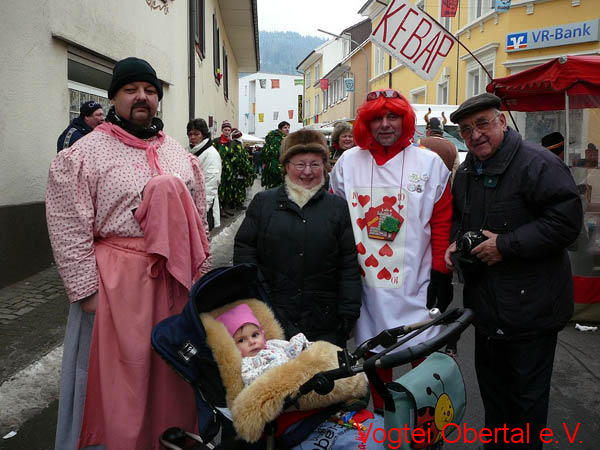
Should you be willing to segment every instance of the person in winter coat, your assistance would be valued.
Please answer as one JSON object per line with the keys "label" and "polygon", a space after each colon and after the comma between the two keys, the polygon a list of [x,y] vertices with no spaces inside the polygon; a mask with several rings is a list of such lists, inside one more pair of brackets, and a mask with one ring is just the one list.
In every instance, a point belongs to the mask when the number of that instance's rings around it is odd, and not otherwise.
{"label": "person in winter coat", "polygon": [[343,347],[359,315],[360,305],[360,277],[356,250],[346,201],[329,193],[324,185],[329,157],[324,135],[318,131],[302,129],[289,135],[284,142],[280,161],[286,173],[283,185],[258,193],[249,205],[245,218],[235,238],[233,263],[257,263],[266,286],[273,309],[284,330],[287,339],[302,331],[310,341],[325,340]]}
{"label": "person in winter coat", "polygon": [[89,133],[98,125],[104,122],[104,113],[101,105],[94,101],[88,101],[82,103],[80,107],[80,115],[74,118],[69,125],[60,135],[57,141],[57,152],[58,152],[71,146],[78,140]]}
{"label": "person in winter coat", "polygon": [[283,121],[278,124],[278,129],[270,131],[265,138],[265,144],[263,147],[261,158],[263,163],[263,169],[261,177],[261,185],[266,189],[268,189],[279,186],[283,183],[284,172],[280,162],[280,157],[282,141],[289,134],[290,125],[287,121]]}
{"label": "person in winter coat", "polygon": [[[465,160],[458,168],[453,186],[454,208],[452,243],[446,253],[446,262],[450,268],[461,268],[464,276],[464,303],[475,311],[475,367],[485,411],[485,427],[491,429],[507,426],[512,429],[528,430],[532,439],[527,447],[541,449],[540,432],[546,425],[552,370],[558,331],[564,327],[573,312],[573,286],[570,263],[566,248],[576,240],[582,225],[582,207],[577,187],[566,165],[540,145],[523,140],[519,133],[507,126],[505,116],[500,113],[501,100],[493,94],[485,93],[466,100],[449,118],[456,123],[469,151]],[[481,230],[485,240],[472,249],[465,243],[464,232]],[[509,446],[490,444],[489,448],[514,448]],[[457,251],[457,243],[461,244],[461,252]]]}
{"label": "person in winter coat", "polygon": [[[449,182],[450,172],[437,155],[411,144],[415,129],[415,113],[408,101],[398,91],[387,89],[368,93],[366,100],[360,107],[353,128],[356,147],[344,151],[330,174],[330,185],[333,193],[345,199],[349,207],[362,275],[362,310],[355,330],[356,342],[362,342],[377,335],[385,329],[429,319],[429,311],[433,306],[445,311],[452,299],[452,276],[444,261],[444,253],[449,243],[452,214],[452,203]],[[410,342],[416,344],[435,337],[439,332],[439,327],[431,327]],[[375,409],[383,408],[383,402],[372,388]],[[384,381],[391,381],[392,370],[380,373]]]}
{"label": "person in winter coat", "polygon": [[218,190],[221,180],[222,162],[218,151],[212,146],[211,135],[206,122],[204,119],[192,119],[187,125],[187,133],[189,141],[189,152],[197,156],[200,161],[203,171],[205,184],[207,220],[209,231],[216,227],[220,227],[220,207],[219,203]]}
{"label": "person in winter coat", "polygon": [[333,166],[337,161],[343,152],[353,147],[354,145],[354,141],[352,129],[352,125],[347,122],[339,122],[334,126],[334,130],[331,137],[331,162]]}

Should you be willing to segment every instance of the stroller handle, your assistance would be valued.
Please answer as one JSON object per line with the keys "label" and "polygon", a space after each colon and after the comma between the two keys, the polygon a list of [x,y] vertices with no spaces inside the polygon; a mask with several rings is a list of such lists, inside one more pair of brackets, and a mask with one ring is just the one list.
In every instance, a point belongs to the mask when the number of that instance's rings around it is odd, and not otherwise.
{"label": "stroller handle", "polygon": [[384,355],[376,361],[375,366],[378,368],[387,369],[402,365],[421,358],[430,354],[449,342],[454,337],[461,334],[472,322],[474,314],[471,309],[458,309],[454,312],[461,315],[452,322],[446,325],[445,327],[438,335],[426,342],[423,342],[394,353]]}

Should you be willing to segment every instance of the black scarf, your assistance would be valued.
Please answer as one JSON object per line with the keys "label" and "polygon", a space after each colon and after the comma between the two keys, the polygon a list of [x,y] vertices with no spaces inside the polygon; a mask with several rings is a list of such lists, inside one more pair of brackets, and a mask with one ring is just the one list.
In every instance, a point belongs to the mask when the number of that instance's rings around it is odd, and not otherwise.
{"label": "black scarf", "polygon": [[213,143],[209,136],[207,140],[207,141],[203,147],[194,153],[195,156],[200,156],[204,151],[210,147],[211,147],[212,143]]}
{"label": "black scarf", "polygon": [[143,139],[148,139],[157,136],[159,132],[163,129],[164,125],[161,119],[157,117],[153,118],[149,127],[145,128],[139,127],[124,119],[118,116],[113,105],[109,110],[105,120],[118,126],[138,138]]}

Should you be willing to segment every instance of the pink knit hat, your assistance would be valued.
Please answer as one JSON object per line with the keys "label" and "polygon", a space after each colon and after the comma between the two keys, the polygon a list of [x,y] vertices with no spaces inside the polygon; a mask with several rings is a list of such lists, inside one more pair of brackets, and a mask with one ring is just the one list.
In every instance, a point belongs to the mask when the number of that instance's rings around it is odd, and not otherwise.
{"label": "pink knit hat", "polygon": [[237,330],[247,323],[255,324],[262,332],[262,327],[249,306],[243,303],[226,312],[215,319],[224,324],[231,336],[233,336]]}

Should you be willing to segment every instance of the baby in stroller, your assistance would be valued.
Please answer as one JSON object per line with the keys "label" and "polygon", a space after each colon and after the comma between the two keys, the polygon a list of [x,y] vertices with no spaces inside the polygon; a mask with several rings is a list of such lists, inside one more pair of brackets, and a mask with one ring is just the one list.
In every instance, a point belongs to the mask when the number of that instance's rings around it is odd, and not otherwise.
{"label": "baby in stroller", "polygon": [[244,385],[248,385],[267,370],[283,364],[299,355],[299,353],[308,347],[310,343],[302,333],[298,333],[288,341],[277,339],[265,340],[264,331],[248,305],[243,303],[216,318],[223,323],[231,335],[242,356],[242,368],[241,373]]}
{"label": "baby in stroller", "polygon": [[[243,354],[233,337],[244,323],[253,323],[265,340],[284,339],[284,333],[268,304],[268,297],[259,283],[255,265],[245,265],[216,269],[205,276],[192,289],[190,300],[180,315],[167,319],[156,326],[152,334],[152,344],[156,351],[195,388],[198,408],[198,430],[203,442],[210,442],[220,429],[222,440],[218,448],[271,449],[292,448],[296,449],[313,448],[315,443],[333,436],[336,442],[327,449],[354,449],[361,437],[357,428],[346,428],[347,432],[337,434],[341,425],[329,422],[330,418],[340,411],[356,410],[362,408],[348,405],[366,397],[367,391],[366,374],[371,380],[377,367],[391,368],[429,354],[446,343],[448,336],[458,334],[470,323],[470,318],[449,312],[420,328],[397,327],[363,344],[352,353],[325,341],[313,342],[280,365],[271,366],[247,385],[242,375]],[[449,323],[447,334],[428,345],[423,344],[392,354],[387,354],[402,342],[397,339],[412,330],[419,330],[442,323]],[[364,421],[367,431],[388,428],[388,417],[394,420],[394,405],[386,403],[386,417],[378,416]],[[419,387],[423,397],[410,414],[424,410],[437,412],[436,400],[429,390]],[[253,319],[235,323],[223,320],[226,313],[241,310],[251,310]],[[427,379],[427,383],[437,383],[439,370],[435,368],[435,374],[414,374],[419,379]],[[382,448],[371,436],[363,448]],[[389,421],[390,426],[406,423],[416,423],[416,419],[399,419],[395,422]],[[385,350],[365,360],[368,352],[382,345]],[[352,444],[344,446],[341,434],[345,434]],[[405,396],[402,392],[394,393],[390,390],[387,397]],[[451,389],[442,374],[446,392]],[[452,329],[459,315],[462,322]],[[231,447],[232,439],[238,442]],[[428,406],[433,401],[433,410]]]}

